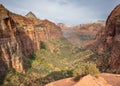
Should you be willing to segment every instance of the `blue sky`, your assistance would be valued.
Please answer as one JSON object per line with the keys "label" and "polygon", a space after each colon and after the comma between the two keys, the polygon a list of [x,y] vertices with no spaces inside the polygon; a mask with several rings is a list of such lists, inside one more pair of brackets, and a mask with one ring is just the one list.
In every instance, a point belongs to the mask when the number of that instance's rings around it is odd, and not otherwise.
{"label": "blue sky", "polygon": [[40,19],[47,19],[52,21],[56,23],[62,23],[74,25],[85,23],[92,22],[99,20],[106,20],[107,17],[115,6],[119,4],[120,4],[120,0],[0,0],[0,3],[4,5],[6,8],[15,13],[23,15],[27,14],[30,10],[31,11]]}

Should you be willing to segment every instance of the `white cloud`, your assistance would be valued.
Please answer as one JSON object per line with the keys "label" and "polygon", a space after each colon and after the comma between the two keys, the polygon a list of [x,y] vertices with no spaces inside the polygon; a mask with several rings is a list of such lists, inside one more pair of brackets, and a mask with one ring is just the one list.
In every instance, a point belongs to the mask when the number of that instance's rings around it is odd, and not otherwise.
{"label": "white cloud", "polygon": [[94,0],[89,1],[87,0],[33,0],[35,1],[31,0],[0,0],[1,4],[2,3],[8,8],[12,11],[17,13],[20,14],[24,15],[28,12],[31,11],[36,14],[37,17],[41,19],[48,19],[52,21],[57,23],[62,22],[68,24],[76,24],[85,23],[98,20],[101,19],[106,19],[107,17],[107,16],[117,3],[120,2],[120,1],[115,0],[117,1],[112,0],[108,2],[103,0],[98,1]]}

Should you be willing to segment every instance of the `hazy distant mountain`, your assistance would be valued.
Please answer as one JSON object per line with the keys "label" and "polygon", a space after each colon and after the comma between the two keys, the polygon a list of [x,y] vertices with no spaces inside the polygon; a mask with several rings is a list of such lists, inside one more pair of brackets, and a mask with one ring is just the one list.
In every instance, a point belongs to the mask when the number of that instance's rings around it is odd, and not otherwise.
{"label": "hazy distant mountain", "polygon": [[89,41],[95,39],[96,35],[99,31],[103,30],[105,26],[105,21],[97,21],[97,22],[85,24],[82,24],[75,26],[66,25],[62,23],[56,24],[59,26],[60,26],[63,32],[63,36],[67,38],[71,43],[76,45],[79,46],[84,46],[82,45]]}

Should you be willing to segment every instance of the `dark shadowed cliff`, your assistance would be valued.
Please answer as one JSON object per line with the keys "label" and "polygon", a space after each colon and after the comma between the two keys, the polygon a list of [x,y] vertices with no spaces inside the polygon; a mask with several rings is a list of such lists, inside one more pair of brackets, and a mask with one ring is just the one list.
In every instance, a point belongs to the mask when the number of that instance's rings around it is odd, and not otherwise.
{"label": "dark shadowed cliff", "polygon": [[120,5],[116,6],[108,17],[108,18],[106,22],[105,30],[98,34],[97,33],[96,39],[97,43],[96,41],[96,46],[94,46],[98,48],[96,49],[97,51],[100,55],[104,55],[104,62],[106,67],[111,69],[112,71],[116,73],[120,73]]}

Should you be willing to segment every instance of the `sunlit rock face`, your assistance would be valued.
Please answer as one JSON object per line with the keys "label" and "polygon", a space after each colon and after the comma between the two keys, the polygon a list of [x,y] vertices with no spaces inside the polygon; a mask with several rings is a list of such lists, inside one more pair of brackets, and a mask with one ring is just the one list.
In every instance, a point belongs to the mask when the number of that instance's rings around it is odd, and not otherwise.
{"label": "sunlit rock face", "polygon": [[40,49],[41,43],[42,42],[46,42],[44,41],[51,40],[57,38],[62,37],[62,33],[60,27],[59,27],[53,23],[47,20],[42,20],[36,19],[32,20],[23,16],[16,14],[13,13],[8,11],[3,5],[0,5],[0,76],[4,75],[9,69],[14,68],[16,71],[24,73],[23,59],[24,58],[35,52],[36,50]]}

